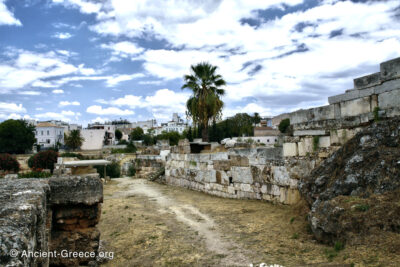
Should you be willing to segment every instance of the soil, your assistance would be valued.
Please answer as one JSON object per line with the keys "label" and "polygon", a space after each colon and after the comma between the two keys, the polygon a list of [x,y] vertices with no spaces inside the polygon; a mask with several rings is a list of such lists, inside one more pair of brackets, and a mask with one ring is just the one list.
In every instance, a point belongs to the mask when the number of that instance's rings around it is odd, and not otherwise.
{"label": "soil", "polygon": [[307,205],[290,206],[250,200],[225,199],[186,189],[151,182],[143,179],[121,178],[113,180],[104,186],[104,200],[99,228],[105,251],[114,252],[114,258],[103,265],[106,266],[243,266],[258,265],[262,263],[289,266],[400,266],[400,255],[394,250],[387,250],[385,246],[347,245],[342,249],[335,249],[331,246],[321,244],[314,240],[306,219]]}

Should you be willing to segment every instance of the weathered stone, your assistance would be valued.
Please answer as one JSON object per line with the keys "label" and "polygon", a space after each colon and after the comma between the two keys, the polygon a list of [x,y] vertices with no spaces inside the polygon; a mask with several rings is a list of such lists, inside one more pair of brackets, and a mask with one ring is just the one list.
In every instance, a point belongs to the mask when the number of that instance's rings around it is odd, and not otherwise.
{"label": "weathered stone", "polygon": [[232,179],[234,183],[245,183],[249,184],[253,183],[253,180],[250,168],[248,167],[242,167],[232,166],[231,169],[232,175]]}
{"label": "weathered stone", "polygon": [[279,185],[284,186],[289,186],[290,184],[290,177],[286,167],[284,166],[273,166],[272,169],[273,176],[273,180]]}
{"label": "weathered stone", "polygon": [[249,161],[248,157],[246,157],[238,155],[230,155],[230,160],[231,166],[246,167],[250,166],[249,165]]}
{"label": "weathered stone", "polygon": [[293,135],[296,136],[319,136],[327,134],[325,130],[296,130],[298,131],[294,131]]}
{"label": "weathered stone", "polygon": [[217,170],[227,171],[229,170],[231,166],[231,162],[228,160],[215,160],[213,163],[214,169]]}
{"label": "weathered stone", "polygon": [[49,178],[49,184],[51,189],[50,194],[50,199],[53,204],[61,204],[65,205],[72,204],[80,204],[91,205],[103,202],[103,186],[101,181],[99,178],[85,177],[74,177],[73,179],[69,178],[59,177],[61,178]]}
{"label": "weathered stone", "polygon": [[375,73],[361,77],[354,79],[354,88],[356,89],[360,89],[369,87],[377,85],[381,83],[381,77],[380,72],[376,72],[378,73]]}
{"label": "weathered stone", "polygon": [[284,157],[291,157],[298,156],[298,152],[297,143],[284,143],[283,146],[283,153]]}

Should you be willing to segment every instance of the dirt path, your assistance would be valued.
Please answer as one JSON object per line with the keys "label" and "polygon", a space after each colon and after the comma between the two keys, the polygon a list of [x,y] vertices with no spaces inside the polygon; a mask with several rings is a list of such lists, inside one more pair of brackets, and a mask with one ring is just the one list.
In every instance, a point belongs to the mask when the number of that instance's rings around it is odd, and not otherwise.
{"label": "dirt path", "polygon": [[205,214],[199,211],[196,207],[182,203],[173,198],[167,196],[158,190],[155,183],[150,183],[143,179],[134,180],[130,178],[122,178],[117,181],[120,182],[118,186],[124,190],[113,194],[112,198],[127,197],[134,195],[142,195],[155,200],[158,206],[158,211],[161,214],[169,213],[174,215],[176,219],[190,227],[192,231],[196,231],[199,236],[203,238],[206,244],[206,248],[212,253],[215,253],[226,256],[221,261],[221,265],[232,266],[243,266],[248,265],[251,261],[243,254],[244,250],[232,241],[227,239],[222,239],[222,235],[219,231],[217,226],[211,218]]}
{"label": "dirt path", "polygon": [[107,250],[115,253],[115,258],[104,265],[109,266],[248,266],[262,263],[289,266],[307,266],[318,263],[320,267],[332,264],[355,263],[355,266],[396,266],[393,261],[399,260],[399,256],[384,254],[387,252],[365,247],[350,247],[336,253],[331,247],[318,244],[307,231],[306,222],[303,215],[296,216],[296,211],[293,207],[249,200],[224,199],[181,188],[157,184],[143,179],[119,178],[104,186],[104,200],[99,228]]}

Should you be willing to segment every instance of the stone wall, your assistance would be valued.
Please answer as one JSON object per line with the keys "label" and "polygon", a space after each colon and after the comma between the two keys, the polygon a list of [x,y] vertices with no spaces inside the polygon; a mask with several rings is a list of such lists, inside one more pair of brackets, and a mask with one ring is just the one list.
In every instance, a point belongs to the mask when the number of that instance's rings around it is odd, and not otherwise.
{"label": "stone wall", "polygon": [[[60,253],[63,249],[72,252],[93,252],[97,254],[100,234],[96,227],[100,217],[101,204],[103,200],[103,191],[102,184],[99,178],[91,177],[71,177],[67,178],[33,179],[0,179],[0,266],[55,266],[75,266],[84,265],[97,260],[94,258],[79,258],[45,257],[41,258],[35,257],[22,257],[23,250],[27,253],[55,251]],[[9,252],[13,249],[19,253],[17,257],[11,257]]]}
{"label": "stone wall", "polygon": [[308,158],[284,159],[282,148],[279,147],[275,148],[259,148],[237,149],[230,149],[226,152],[203,154],[183,154],[173,153],[168,156],[165,169],[166,182],[169,184],[180,186],[227,198],[252,199],[275,201],[287,204],[295,204],[299,199],[299,193],[297,188],[298,180],[312,170],[316,164],[315,160]]}
{"label": "stone wall", "polygon": [[[340,146],[350,139],[358,132],[378,118],[391,118],[400,115],[400,57],[393,60],[381,63],[380,68],[380,72],[354,79],[354,88],[346,91],[344,94],[328,97],[329,105],[305,110],[300,110],[284,115],[289,117],[293,130],[293,136],[298,137],[296,141],[286,139],[284,146],[284,156],[288,157],[301,156],[315,152],[320,148],[329,148],[335,146]],[[313,146],[313,142],[318,144]],[[276,116],[277,119],[282,116]]]}

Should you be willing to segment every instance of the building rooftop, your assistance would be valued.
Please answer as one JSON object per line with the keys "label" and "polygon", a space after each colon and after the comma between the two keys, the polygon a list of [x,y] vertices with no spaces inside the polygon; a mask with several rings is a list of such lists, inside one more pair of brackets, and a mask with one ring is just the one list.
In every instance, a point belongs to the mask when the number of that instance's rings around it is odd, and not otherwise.
{"label": "building rooftop", "polygon": [[41,122],[37,124],[36,127],[50,127],[65,128],[60,126],[59,126],[52,123],[46,122]]}

